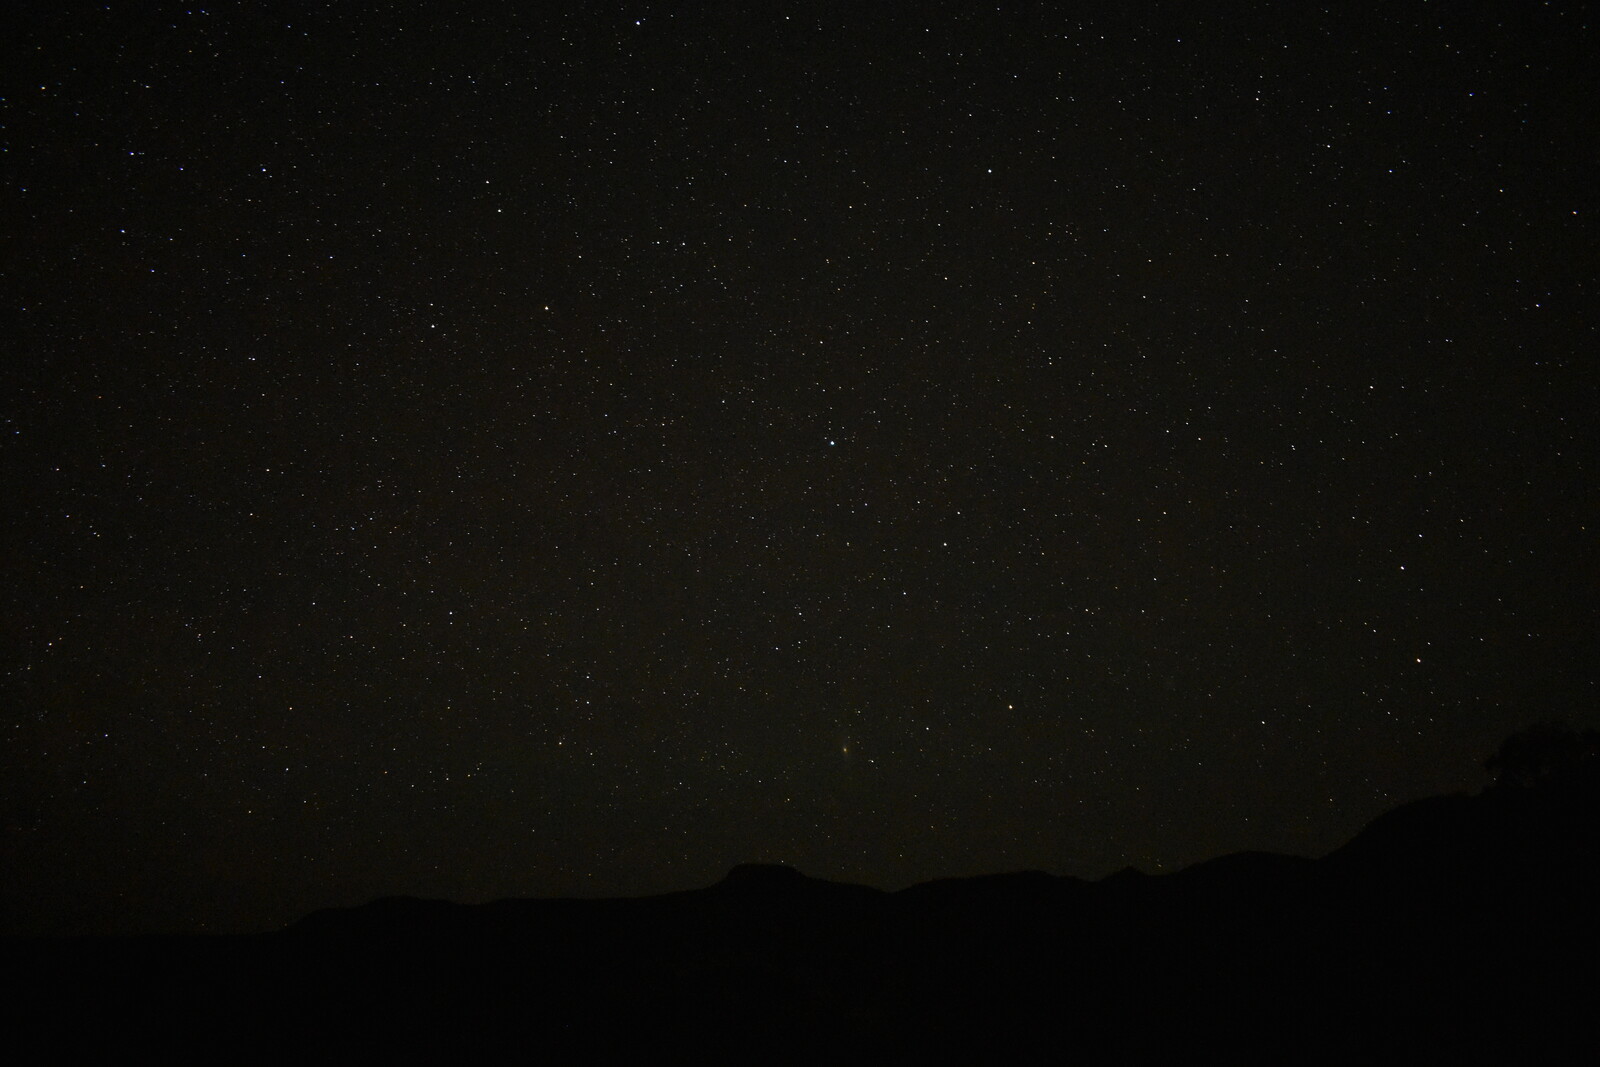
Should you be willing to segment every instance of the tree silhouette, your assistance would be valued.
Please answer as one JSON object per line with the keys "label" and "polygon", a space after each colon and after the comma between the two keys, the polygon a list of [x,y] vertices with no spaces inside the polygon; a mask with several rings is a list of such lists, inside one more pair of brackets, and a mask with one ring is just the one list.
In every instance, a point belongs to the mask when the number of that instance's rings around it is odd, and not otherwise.
{"label": "tree silhouette", "polygon": [[1526,789],[1534,789],[1568,785],[1595,778],[1600,772],[1600,731],[1592,730],[1578,731],[1564,722],[1551,720],[1538,723],[1507,738],[1484,765],[1496,778],[1497,784]]}

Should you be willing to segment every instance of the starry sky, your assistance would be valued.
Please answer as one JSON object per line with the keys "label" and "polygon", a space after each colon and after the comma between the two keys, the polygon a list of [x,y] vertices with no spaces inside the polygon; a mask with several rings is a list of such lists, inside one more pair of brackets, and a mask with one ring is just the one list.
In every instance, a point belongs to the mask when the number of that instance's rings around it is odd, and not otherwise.
{"label": "starry sky", "polygon": [[4,15],[0,248],[7,316],[0,383],[4,628],[0,755],[0,928],[34,932],[269,929],[313,909],[397,893],[452,898],[636,894],[708,885],[739,861],[767,861],[891,889],[929,878],[1027,868],[1095,878],[1129,865],[1159,872],[1246,847],[1319,856],[1401,801],[1485,784],[1482,762],[1504,736],[1540,718],[1597,726],[1595,411],[1596,33],[1586,4],[657,4],[629,4],[17,4]]}

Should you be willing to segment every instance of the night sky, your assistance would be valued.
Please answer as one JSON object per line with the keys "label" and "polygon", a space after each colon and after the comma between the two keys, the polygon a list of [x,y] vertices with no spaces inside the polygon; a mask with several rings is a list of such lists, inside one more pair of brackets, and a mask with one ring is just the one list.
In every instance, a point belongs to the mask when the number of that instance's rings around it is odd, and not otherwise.
{"label": "night sky", "polygon": [[1483,761],[1505,735],[1543,718],[1599,726],[1596,552],[1596,30],[1584,4],[747,4],[341,4],[9,4],[0,47],[3,487],[0,930],[37,932],[272,929],[318,907],[398,894],[455,898],[641,894],[707,885],[744,860],[893,889],[928,878],[1028,868],[1096,878],[1131,864],[1154,873],[1247,847],[1320,856],[1399,802],[1486,783]]}

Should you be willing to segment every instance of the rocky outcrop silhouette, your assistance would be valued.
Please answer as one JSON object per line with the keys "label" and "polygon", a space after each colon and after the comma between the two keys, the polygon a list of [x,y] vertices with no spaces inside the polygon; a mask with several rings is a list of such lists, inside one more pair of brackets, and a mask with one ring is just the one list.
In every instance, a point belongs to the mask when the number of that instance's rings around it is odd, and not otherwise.
{"label": "rocky outcrop silhouette", "polygon": [[1277,1062],[1428,1062],[1547,1056],[1571,1043],[1594,1049],[1600,792],[1595,759],[1549,760],[1536,753],[1541,771],[1506,777],[1481,793],[1423,800],[1388,813],[1322,860],[1241,852],[1158,877],[1127,871],[1093,883],[1034,871],[934,881],[893,893],[812,878],[786,866],[742,865],[706,889],[628,900],[510,900],[477,906],[401,898],[313,914],[280,933],[257,937],[8,940],[8,1034],[18,1043],[45,1041],[61,1056],[143,1053],[244,1062],[541,1058],[561,1062],[665,1056],[772,1062],[1025,1062],[1087,1058],[1141,1059],[1206,1052]]}

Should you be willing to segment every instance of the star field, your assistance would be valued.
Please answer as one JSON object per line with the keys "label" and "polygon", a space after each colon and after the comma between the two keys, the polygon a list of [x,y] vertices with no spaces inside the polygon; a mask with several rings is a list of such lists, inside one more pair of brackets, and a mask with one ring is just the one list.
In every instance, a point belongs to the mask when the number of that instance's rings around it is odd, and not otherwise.
{"label": "star field", "polygon": [[3,209],[9,356],[4,360],[5,706],[1,744],[7,930],[268,929],[314,908],[399,893],[456,898],[647,893],[707,884],[738,861],[770,861],[890,888],[933,877],[1029,867],[1094,878],[1128,865],[1163,871],[1245,847],[1320,855],[1402,800],[1482,784],[1481,763],[1503,736],[1542,717],[1595,724],[1594,267],[1593,27],[1580,4],[1489,8],[1401,2],[1314,8],[1017,5],[585,7],[581,13],[328,5],[23,5],[5,49]]}

